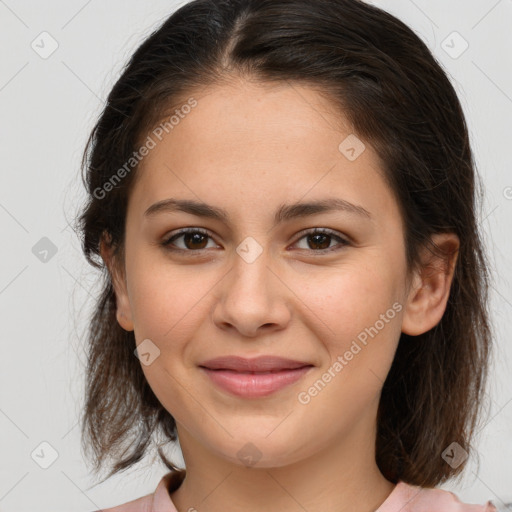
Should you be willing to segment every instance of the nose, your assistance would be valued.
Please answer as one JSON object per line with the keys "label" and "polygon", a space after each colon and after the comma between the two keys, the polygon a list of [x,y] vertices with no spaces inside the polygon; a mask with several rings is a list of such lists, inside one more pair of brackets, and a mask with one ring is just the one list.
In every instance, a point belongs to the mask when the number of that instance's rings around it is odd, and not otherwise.
{"label": "nose", "polygon": [[214,323],[221,329],[235,331],[246,337],[255,337],[283,329],[288,325],[291,316],[290,308],[292,292],[271,267],[273,266],[267,251],[263,251],[253,262],[235,254],[232,268],[219,283],[212,315]]}

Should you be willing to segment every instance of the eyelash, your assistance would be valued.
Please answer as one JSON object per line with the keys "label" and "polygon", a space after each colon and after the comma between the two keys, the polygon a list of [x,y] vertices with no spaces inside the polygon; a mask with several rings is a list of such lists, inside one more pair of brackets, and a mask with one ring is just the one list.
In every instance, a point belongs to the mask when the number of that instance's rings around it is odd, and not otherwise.
{"label": "eyelash", "polygon": [[[322,229],[320,228],[312,228],[314,229],[307,230],[300,233],[301,236],[297,239],[295,243],[310,235],[321,234],[329,236],[339,241],[339,247],[316,250],[310,248],[309,251],[322,254],[340,250],[346,246],[350,245],[350,242],[336,234],[336,232],[327,228]],[[179,231],[162,242],[161,244],[165,249],[173,252],[190,253],[199,253],[207,249],[202,249],[194,250],[171,247],[171,243],[186,234],[193,233],[199,233],[213,239],[209,233],[209,232],[201,228],[188,228]]]}

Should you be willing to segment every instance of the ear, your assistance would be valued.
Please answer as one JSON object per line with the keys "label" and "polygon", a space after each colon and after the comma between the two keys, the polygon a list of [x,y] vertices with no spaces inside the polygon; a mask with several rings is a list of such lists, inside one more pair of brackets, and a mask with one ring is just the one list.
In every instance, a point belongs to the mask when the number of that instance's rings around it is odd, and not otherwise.
{"label": "ear", "polygon": [[406,301],[405,310],[402,319],[402,333],[415,336],[426,332],[437,325],[440,321],[445,311],[449,295],[460,244],[458,236],[452,233],[437,233],[430,238],[439,248],[441,255],[434,255],[425,248],[422,255],[422,264],[420,269],[415,271]]}
{"label": "ear", "polygon": [[109,271],[112,281],[116,298],[116,318],[121,327],[127,331],[133,331],[134,327],[129,299],[128,296],[124,269],[119,269],[119,262],[116,261],[113,255],[113,248],[110,243],[111,239],[110,235],[104,231],[104,236],[102,235],[100,242],[100,253],[103,260]]}

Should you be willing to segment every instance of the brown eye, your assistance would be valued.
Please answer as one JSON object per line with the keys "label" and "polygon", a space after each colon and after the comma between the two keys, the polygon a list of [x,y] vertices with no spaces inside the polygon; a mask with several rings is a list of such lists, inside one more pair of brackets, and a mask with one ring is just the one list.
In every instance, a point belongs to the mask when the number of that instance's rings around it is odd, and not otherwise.
{"label": "brown eye", "polygon": [[325,249],[329,247],[332,236],[325,234],[313,234],[306,237],[308,240],[313,241],[309,245],[310,248],[315,249]]}
{"label": "brown eye", "polygon": [[[213,240],[207,231],[197,228],[191,228],[182,230],[172,236],[161,244],[170,251],[192,252],[198,252],[208,248],[208,241]],[[299,248],[319,253],[334,251],[338,250],[350,244],[349,242],[332,231],[325,229],[324,230],[317,229],[303,233],[303,235],[299,240],[307,240],[307,247],[301,247]],[[175,242],[182,239],[181,246]],[[337,245],[331,246],[333,241],[337,241]]]}
{"label": "brown eye", "polygon": [[207,243],[207,235],[200,233],[187,233],[183,235],[183,240],[186,247],[190,249],[204,249]]}
{"label": "brown eye", "polygon": [[[162,245],[170,250],[187,251],[191,252],[206,249],[208,241],[211,237],[207,232],[197,228],[182,230],[163,242]],[[183,244],[181,247],[174,243],[177,239],[183,239]]]}
{"label": "brown eye", "polygon": [[[349,242],[332,231],[327,229],[316,229],[312,231],[304,232],[302,236],[297,243],[303,239],[307,240],[306,247],[298,247],[301,249],[309,250],[315,252],[325,252],[338,250],[350,244]],[[331,244],[333,240],[337,240],[339,244],[332,246]]]}

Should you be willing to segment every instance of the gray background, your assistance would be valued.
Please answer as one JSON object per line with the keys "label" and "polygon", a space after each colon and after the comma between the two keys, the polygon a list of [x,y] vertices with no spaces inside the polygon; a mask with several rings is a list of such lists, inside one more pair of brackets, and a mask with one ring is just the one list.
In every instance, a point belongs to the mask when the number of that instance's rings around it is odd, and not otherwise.
{"label": "gray background", "polygon": [[[0,0],[0,35],[1,55],[0,78],[0,223],[3,249],[0,270],[0,306],[3,352],[0,361],[0,512],[90,511],[123,503],[153,491],[166,469],[150,456],[134,469],[95,487],[80,449],[80,430],[77,420],[82,404],[84,354],[81,339],[93,299],[97,295],[96,274],[85,262],[77,239],[68,225],[84,197],[79,172],[81,154],[89,132],[123,64],[137,46],[179,3],[171,1],[99,0],[48,1]],[[476,158],[487,191],[480,221],[491,253],[494,279],[491,307],[497,340],[488,394],[489,416],[483,421],[476,444],[481,466],[472,457],[461,484],[442,485],[469,503],[512,501],[512,332],[508,319],[512,316],[511,265],[512,178],[510,149],[512,102],[511,40],[512,0],[454,1],[373,1],[405,21],[423,38],[453,80],[466,112]],[[182,460],[177,446],[173,457],[179,464]],[[52,45],[59,45],[50,56]]]}

